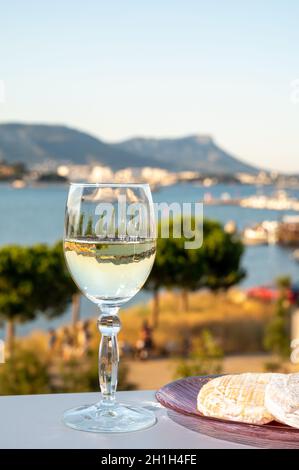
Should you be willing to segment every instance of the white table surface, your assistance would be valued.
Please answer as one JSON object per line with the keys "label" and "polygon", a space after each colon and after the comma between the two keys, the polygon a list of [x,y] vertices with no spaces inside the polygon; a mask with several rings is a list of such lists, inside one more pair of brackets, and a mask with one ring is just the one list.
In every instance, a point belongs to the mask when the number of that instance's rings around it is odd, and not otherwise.
{"label": "white table surface", "polygon": [[169,417],[166,409],[162,407],[155,401],[155,391],[135,391],[133,392],[119,392],[117,396],[118,400],[144,404],[145,406],[154,408],[157,416],[157,424],[149,429],[137,432],[117,434],[98,434],[73,430],[64,425],[61,418],[63,413],[66,409],[81,405],[93,403],[99,401],[99,394],[94,393],[11,396],[0,396],[0,448],[5,449],[25,448],[44,449],[60,449],[139,449],[179,449],[246,448],[246,446],[217,439],[200,434],[184,427],[176,423]]}

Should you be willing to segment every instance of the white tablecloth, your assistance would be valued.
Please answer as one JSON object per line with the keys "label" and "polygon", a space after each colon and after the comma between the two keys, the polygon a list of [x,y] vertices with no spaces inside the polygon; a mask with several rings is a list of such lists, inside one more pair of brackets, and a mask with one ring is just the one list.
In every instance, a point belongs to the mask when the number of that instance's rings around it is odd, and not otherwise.
{"label": "white tablecloth", "polygon": [[162,408],[155,400],[154,391],[135,391],[133,392],[120,392],[116,395],[119,401],[128,401],[136,403],[142,403],[146,406],[154,408],[157,416],[157,424],[149,429],[137,432],[118,434],[96,434],[73,430],[65,426],[62,421],[62,414],[66,409],[85,404],[93,403],[99,401],[99,394],[93,393],[14,396],[0,397],[0,448],[4,449],[23,448],[46,449],[50,448],[83,449],[135,449],[142,448],[164,449],[241,448],[246,448],[246,446],[220,440],[197,433],[175,422],[169,415],[166,409]]}

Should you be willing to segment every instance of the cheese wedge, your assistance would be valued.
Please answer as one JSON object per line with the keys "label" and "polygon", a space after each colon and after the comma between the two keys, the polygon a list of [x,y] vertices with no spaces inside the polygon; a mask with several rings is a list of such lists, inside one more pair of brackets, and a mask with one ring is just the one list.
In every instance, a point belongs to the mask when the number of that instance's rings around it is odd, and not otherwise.
{"label": "cheese wedge", "polygon": [[272,413],[276,420],[299,429],[299,373],[282,375],[272,378],[266,388],[265,395],[265,404],[270,413]]}
{"label": "cheese wedge", "polygon": [[270,381],[273,376],[278,376],[281,374],[261,373],[243,373],[245,374],[228,375],[222,376],[211,380],[202,387],[198,394],[197,405],[198,409],[203,415],[222,419],[260,425],[270,422],[274,419],[273,415],[267,409],[265,405],[265,392],[266,386]]}

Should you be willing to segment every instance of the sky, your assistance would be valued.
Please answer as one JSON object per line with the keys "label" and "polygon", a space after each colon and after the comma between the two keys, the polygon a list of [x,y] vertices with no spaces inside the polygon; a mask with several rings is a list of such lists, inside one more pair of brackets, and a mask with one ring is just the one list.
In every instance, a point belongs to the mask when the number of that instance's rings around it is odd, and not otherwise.
{"label": "sky", "polygon": [[274,170],[299,172],[299,27],[299,0],[170,0],[42,0],[0,0],[0,122],[36,122],[65,124],[88,132],[107,141],[118,141],[132,136],[175,137],[192,134],[209,134],[221,147],[245,161]]}

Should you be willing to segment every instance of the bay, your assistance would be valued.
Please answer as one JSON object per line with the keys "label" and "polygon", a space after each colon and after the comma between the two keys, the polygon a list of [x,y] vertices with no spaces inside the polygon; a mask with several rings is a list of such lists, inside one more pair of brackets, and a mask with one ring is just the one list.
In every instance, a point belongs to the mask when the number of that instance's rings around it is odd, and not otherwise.
{"label": "bay", "polygon": [[[28,187],[16,190],[5,184],[0,184],[0,245],[13,244],[53,243],[62,238],[63,230],[65,205],[68,189],[67,185],[50,185],[42,187]],[[292,249],[285,248],[275,245],[268,246],[256,246],[246,247],[242,263],[247,272],[247,276],[239,286],[243,288],[261,284],[270,284],[278,275],[290,275],[295,283],[299,278],[299,266],[292,257]],[[261,190],[255,186],[247,185],[221,184],[206,188],[196,184],[184,183],[161,188],[153,194],[154,202],[202,202],[205,193],[210,193],[213,197],[218,198],[225,192],[233,198],[245,197],[256,193]],[[284,215],[293,213],[290,211],[261,210],[231,206],[218,206],[204,205],[204,216],[224,222],[235,220],[240,231],[246,226],[265,220],[280,220]],[[17,333],[21,335],[26,334],[35,328],[46,329],[68,323],[70,316],[69,309],[64,315],[50,322],[41,317],[33,321],[17,327]],[[97,308],[85,299],[82,299],[81,317],[97,316]],[[150,293],[143,290],[127,305],[146,302],[150,297]],[[272,194],[275,189],[271,186],[263,188],[263,193]],[[289,190],[288,194],[299,198],[299,190]],[[0,328],[0,338],[4,331]]]}

